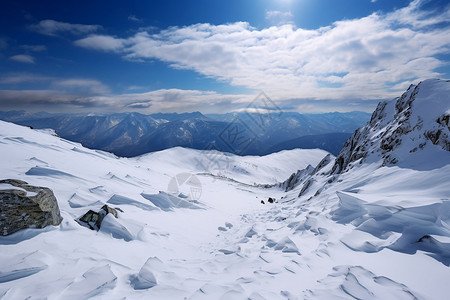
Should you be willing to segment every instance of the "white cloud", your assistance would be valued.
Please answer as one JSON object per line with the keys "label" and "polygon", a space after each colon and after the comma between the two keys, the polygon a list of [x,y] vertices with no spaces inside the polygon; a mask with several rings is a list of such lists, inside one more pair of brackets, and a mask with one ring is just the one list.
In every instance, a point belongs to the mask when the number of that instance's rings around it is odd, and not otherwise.
{"label": "white cloud", "polygon": [[0,78],[0,83],[3,84],[14,84],[27,83],[52,80],[52,78],[50,77],[39,75],[24,73],[10,73]]}
{"label": "white cloud", "polygon": [[138,18],[134,15],[130,15],[129,17],[128,15],[128,20],[136,22],[142,22],[143,20],[139,18]]}
{"label": "white cloud", "polygon": [[115,52],[123,50],[127,42],[125,39],[116,38],[111,36],[101,35],[91,35],[91,36],[75,41],[75,45],[82,47],[87,48],[104,51],[111,51]]}
{"label": "white cloud", "polygon": [[398,22],[399,24],[412,26],[417,29],[442,23],[449,23],[450,17],[450,10],[448,5],[444,11],[435,11],[437,10],[425,11],[420,9],[423,4],[429,2],[429,0],[413,0],[409,6],[399,9],[392,13],[387,16],[388,21],[394,23]]}
{"label": "white cloud", "polygon": [[[96,82],[83,81],[81,80],[65,80],[53,85],[53,87],[61,87],[62,89],[22,90],[0,90],[0,110],[17,109],[34,109],[39,110],[44,109],[48,111],[61,111],[61,109],[75,109],[78,111],[100,112],[135,111],[139,111],[143,113],[200,111],[204,113],[214,113],[228,111],[245,107],[250,103],[254,96],[244,95],[225,95],[210,91],[171,89],[164,89],[142,93],[132,93],[106,96],[102,93],[99,95],[86,95],[79,87],[88,87]],[[73,90],[69,87],[75,87]]]}
{"label": "white cloud", "polygon": [[259,30],[244,22],[222,25],[198,24],[182,27],[171,27],[156,33],[140,32],[128,38],[95,35],[74,42],[79,46],[98,50],[120,52],[126,59],[137,60],[156,59],[166,62],[173,68],[193,70],[203,75],[225,81],[235,86],[242,86],[252,89],[265,91],[274,99],[303,98],[330,99],[361,98],[369,99],[393,97],[399,95],[398,84],[405,81],[414,82],[422,79],[440,76],[436,69],[446,64],[435,55],[448,53],[450,49],[450,30],[448,26],[430,26],[441,22],[449,15],[449,9],[438,13],[425,12],[420,10],[421,1],[416,0],[406,7],[387,14],[375,13],[363,18],[336,22],[329,26],[313,30],[297,28],[290,24],[271,27]]}
{"label": "white cloud", "polygon": [[289,11],[285,12],[281,11],[266,11],[266,19],[270,24],[275,25],[293,24],[293,16],[291,12]]}
{"label": "white cloud", "polygon": [[[252,103],[256,95],[229,95],[208,91],[172,89],[164,89],[142,93],[134,93],[106,96],[101,95],[95,96],[83,95],[74,91],[45,89],[43,90],[0,90],[0,110],[23,109],[27,110],[57,112],[63,111],[104,113],[113,112],[139,111],[140,113],[177,112],[185,112],[200,111],[204,113],[215,113],[249,111],[248,105]],[[371,112],[377,106],[378,100],[363,100],[357,99],[329,100],[300,99],[296,98],[275,102],[283,109],[292,109],[304,113],[314,113],[334,111],[348,112],[357,110]]]}
{"label": "white cloud", "polygon": [[24,54],[19,54],[21,55],[15,55],[10,57],[9,59],[14,61],[23,63],[34,64],[35,62],[35,58],[33,56]]}
{"label": "white cloud", "polygon": [[98,80],[88,79],[67,79],[63,80],[56,81],[52,84],[56,87],[61,88],[65,90],[82,92],[86,92],[92,94],[105,94],[109,93],[109,88]]}
{"label": "white cloud", "polygon": [[71,101],[71,96],[68,96],[64,93],[59,92],[54,90],[0,90],[0,101],[3,107],[6,104],[10,103],[14,104],[18,107],[23,107],[22,104],[34,104],[38,103],[53,104],[59,104]]}
{"label": "white cloud", "polygon": [[59,34],[66,32],[75,35],[79,35],[86,34],[98,31],[102,28],[100,25],[94,25],[74,24],[52,20],[43,20],[38,23],[30,26],[30,29],[42,34],[52,36],[56,36]]}
{"label": "white cloud", "polygon": [[141,93],[132,93],[110,96],[96,96],[90,97],[90,102],[101,103],[107,103],[122,111],[127,110],[141,109],[144,112],[175,112],[200,111],[207,113],[222,111],[229,111],[235,108],[246,107],[254,97],[247,95],[231,95],[221,94],[211,91],[188,90],[176,89],[161,89],[153,91]]}

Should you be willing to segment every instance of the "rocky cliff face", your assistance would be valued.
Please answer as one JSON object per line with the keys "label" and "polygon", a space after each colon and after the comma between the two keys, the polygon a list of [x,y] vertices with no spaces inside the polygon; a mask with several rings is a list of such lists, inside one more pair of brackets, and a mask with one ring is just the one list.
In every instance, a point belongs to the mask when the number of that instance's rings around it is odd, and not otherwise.
{"label": "rocky cliff face", "polygon": [[[345,172],[356,162],[373,161],[382,160],[382,165],[403,165],[402,163],[411,162],[417,159],[425,159],[423,152],[436,152],[440,149],[450,152],[450,129],[449,125],[450,111],[450,81],[438,80],[427,80],[416,85],[411,85],[402,96],[391,101],[381,102],[376,109],[367,125],[357,130],[347,141],[336,159],[332,171],[333,175]],[[430,151],[423,151],[426,147]]]}
{"label": "rocky cliff face", "polygon": [[57,201],[52,191],[49,188],[32,186],[23,181],[8,179],[6,180],[0,180],[0,235],[5,236],[26,228],[42,228],[51,225],[59,225],[62,220]]}
{"label": "rocky cliff face", "polygon": [[[376,163],[382,166],[394,166],[422,170],[427,170],[444,166],[450,162],[450,129],[449,125],[450,113],[450,81],[434,79],[424,81],[416,85],[411,85],[401,97],[388,101],[381,102],[373,113],[369,122],[363,127],[355,131],[353,135],[347,140],[343,148],[334,160],[330,157],[326,157],[313,171],[303,170],[291,176],[284,184],[286,191],[292,189],[296,186],[302,186],[299,197],[305,194],[313,184],[320,177],[327,177],[325,186],[330,184],[338,179],[340,175],[361,164],[368,163]],[[317,195],[326,187],[317,190]]]}

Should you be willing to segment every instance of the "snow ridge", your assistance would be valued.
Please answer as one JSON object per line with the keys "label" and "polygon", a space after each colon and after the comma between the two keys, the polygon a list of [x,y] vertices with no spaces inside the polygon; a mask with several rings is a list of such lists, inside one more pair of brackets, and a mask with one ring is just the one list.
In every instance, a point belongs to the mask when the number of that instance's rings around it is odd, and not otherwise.
{"label": "snow ridge", "polygon": [[[413,167],[415,162],[423,166],[425,161],[441,160],[431,156],[438,152],[437,146],[450,152],[450,137],[449,117],[450,101],[447,97],[450,93],[450,86],[449,81],[437,80],[427,80],[416,85],[411,85],[401,97],[390,101],[380,103],[366,126],[355,131],[353,135],[345,144],[338,156],[332,170],[332,174],[339,174],[346,171],[357,162],[382,160],[382,165],[395,165]],[[441,153],[443,167],[448,161],[448,155]],[[424,150],[424,148],[434,148],[430,151]]]}

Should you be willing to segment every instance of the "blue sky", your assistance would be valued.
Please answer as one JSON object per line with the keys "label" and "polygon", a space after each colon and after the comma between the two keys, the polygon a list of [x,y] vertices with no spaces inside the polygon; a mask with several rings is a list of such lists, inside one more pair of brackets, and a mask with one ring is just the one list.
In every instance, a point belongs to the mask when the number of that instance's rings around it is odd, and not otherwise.
{"label": "blue sky", "polygon": [[24,109],[30,111],[73,112],[110,112],[137,111],[143,113],[200,111],[206,113],[240,111],[262,90],[282,108],[300,112],[352,111],[357,110],[371,111],[379,100],[399,96],[408,85],[429,78],[450,78],[450,10],[448,1],[356,0],[312,0],[142,1],[16,1],[0,2],[0,110]]}

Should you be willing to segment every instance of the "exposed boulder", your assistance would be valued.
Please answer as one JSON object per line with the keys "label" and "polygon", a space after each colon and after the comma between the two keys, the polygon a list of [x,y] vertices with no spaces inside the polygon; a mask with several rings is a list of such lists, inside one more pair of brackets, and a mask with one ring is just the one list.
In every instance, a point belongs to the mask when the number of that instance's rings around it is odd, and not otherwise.
{"label": "exposed boulder", "polygon": [[27,228],[43,228],[49,225],[59,225],[62,219],[57,201],[52,191],[48,188],[28,185],[25,181],[10,179],[0,180],[0,235],[5,236]]}
{"label": "exposed boulder", "polygon": [[105,204],[106,205],[103,205],[101,209],[97,212],[90,210],[84,214],[84,215],[77,219],[75,219],[79,224],[92,230],[94,230],[98,231],[101,227],[102,222],[106,215],[110,214],[114,216],[116,218],[118,218],[118,215],[117,210]]}

